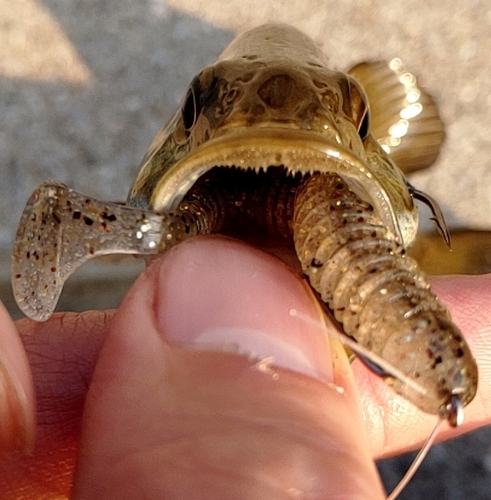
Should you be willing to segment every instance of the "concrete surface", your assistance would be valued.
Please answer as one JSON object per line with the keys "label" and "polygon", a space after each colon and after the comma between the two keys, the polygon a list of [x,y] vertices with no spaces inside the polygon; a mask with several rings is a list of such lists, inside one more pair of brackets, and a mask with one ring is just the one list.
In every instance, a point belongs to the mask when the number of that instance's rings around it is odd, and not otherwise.
{"label": "concrete surface", "polygon": [[[333,67],[344,69],[359,61],[400,57],[437,98],[447,127],[447,141],[442,155],[432,170],[415,175],[411,182],[439,200],[452,227],[491,229],[491,80],[491,11],[488,0],[443,0],[436,2],[409,0],[402,2],[355,0],[251,1],[157,0],[0,0],[0,296],[15,312],[8,290],[9,254],[17,221],[31,190],[45,179],[56,178],[83,192],[104,199],[123,200],[148,143],[180,102],[194,73],[213,60],[237,33],[267,21],[288,22],[310,34],[329,54]],[[483,499],[491,497],[491,475],[490,432],[486,430],[434,449],[430,458],[401,499]],[[117,304],[133,276],[129,270],[115,288],[116,277],[106,278],[106,292],[94,299],[89,278],[78,277],[64,296],[64,308],[109,307]],[[393,485],[406,458],[381,464],[385,479]],[[80,271],[80,276],[95,276],[98,272]],[[90,303],[80,299],[82,290]]]}

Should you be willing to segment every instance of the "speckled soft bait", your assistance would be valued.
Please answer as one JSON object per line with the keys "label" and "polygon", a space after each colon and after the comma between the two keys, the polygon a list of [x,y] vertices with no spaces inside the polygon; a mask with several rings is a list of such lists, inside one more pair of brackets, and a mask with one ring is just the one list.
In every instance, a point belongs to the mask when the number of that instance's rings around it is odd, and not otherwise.
{"label": "speckled soft bait", "polygon": [[130,191],[127,206],[101,202],[77,193],[57,182],[43,183],[30,198],[19,225],[13,259],[13,289],[20,308],[29,316],[42,321],[51,316],[65,280],[79,265],[93,256],[116,252],[142,254],[157,254],[194,235],[221,232],[262,244],[294,248],[304,274],[349,337],[397,368],[403,378],[382,370],[387,382],[421,409],[442,416],[455,426],[462,419],[462,408],[474,398],[477,385],[477,368],[469,349],[446,309],[431,291],[425,277],[405,251],[415,237],[418,223],[414,197],[429,203],[445,239],[449,238],[436,202],[410,186],[396,163],[407,172],[433,163],[444,136],[434,103],[399,60],[358,65],[346,74],[328,69],[326,57],[310,39],[291,27],[270,25],[255,29],[235,39],[214,65],[205,68],[194,78],[179,110],[153,141]]}

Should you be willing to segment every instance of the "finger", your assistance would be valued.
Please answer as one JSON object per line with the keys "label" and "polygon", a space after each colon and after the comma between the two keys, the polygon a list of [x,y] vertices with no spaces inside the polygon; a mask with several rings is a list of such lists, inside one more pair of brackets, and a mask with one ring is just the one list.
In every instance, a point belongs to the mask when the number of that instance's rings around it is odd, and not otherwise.
{"label": "finger", "polygon": [[106,326],[112,316],[112,312],[90,311],[82,314],[68,313],[54,315],[49,322],[40,323],[29,320],[20,320],[16,324],[26,350],[35,386],[37,418],[36,445],[28,456],[20,455],[0,462],[0,498],[6,500],[50,498],[65,498],[70,491],[78,446],[80,423],[86,392],[89,385],[95,363],[106,332]]}
{"label": "finger", "polygon": [[32,449],[34,441],[35,416],[33,391],[31,375],[24,349],[14,325],[3,305],[0,302],[0,456],[10,455],[14,452],[26,453]]}
{"label": "finger", "polygon": [[368,449],[358,405],[358,397],[343,351],[331,351],[329,339],[314,327],[307,326],[289,314],[292,308],[317,319],[321,316],[316,302],[305,284],[279,261],[231,240],[209,238],[187,242],[150,267],[131,290],[114,319],[98,361],[86,403],[74,493],[74,498],[121,498],[154,497],[177,498],[267,498],[364,496],[384,498]]}
{"label": "finger", "polygon": [[[464,424],[456,429],[444,424],[438,436],[439,440],[447,439],[491,423],[491,360],[489,348],[491,337],[491,309],[489,305],[491,298],[491,275],[483,276],[464,276],[436,277],[431,279],[433,290],[450,310],[454,321],[461,330],[476,360],[479,370],[478,392],[475,398],[464,410],[465,418]],[[421,412],[412,404],[392,392],[381,379],[372,375],[362,363],[357,361],[352,365],[359,387],[363,410],[368,427],[372,450],[376,458],[384,457],[419,447],[426,439],[436,423],[436,417]]]}

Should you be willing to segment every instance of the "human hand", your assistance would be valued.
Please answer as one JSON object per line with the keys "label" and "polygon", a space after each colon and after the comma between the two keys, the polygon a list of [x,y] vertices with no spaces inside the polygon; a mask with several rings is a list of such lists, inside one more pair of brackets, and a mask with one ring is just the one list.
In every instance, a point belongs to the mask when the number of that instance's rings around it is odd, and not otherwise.
{"label": "human hand", "polygon": [[[350,493],[361,498],[384,498],[371,458],[385,456],[414,447],[426,438],[437,419],[422,413],[395,393],[357,361],[353,364],[354,378],[341,349],[320,330],[288,314],[292,308],[317,320],[320,311],[307,286],[274,258],[237,242],[220,238],[201,238],[182,244],[149,267],[131,290],[118,312],[59,313],[43,325],[25,319],[16,323],[26,349],[30,368],[10,318],[1,310],[0,348],[11,379],[25,395],[23,410],[12,403],[17,420],[10,420],[5,399],[0,414],[0,444],[5,450],[30,444],[34,430],[34,401],[31,372],[37,399],[37,443],[33,454],[27,458],[18,451],[0,465],[0,498],[56,498],[69,493],[75,468],[74,498],[269,498],[328,498]],[[434,289],[451,308],[455,322],[461,326],[481,368],[479,394],[466,410],[466,423],[459,430],[445,428],[440,435],[447,437],[489,422],[491,396],[484,339],[491,337],[491,311],[487,310],[491,293],[491,276],[442,278],[433,280]]]}

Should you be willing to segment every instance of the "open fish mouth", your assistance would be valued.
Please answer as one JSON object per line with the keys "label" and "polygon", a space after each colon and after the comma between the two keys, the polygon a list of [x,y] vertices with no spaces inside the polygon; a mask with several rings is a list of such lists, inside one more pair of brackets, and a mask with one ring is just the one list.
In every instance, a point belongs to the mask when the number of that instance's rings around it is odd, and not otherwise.
{"label": "open fish mouth", "polygon": [[196,181],[214,167],[233,167],[258,171],[273,167],[284,167],[291,173],[305,174],[335,172],[345,180],[355,192],[370,200],[384,217],[384,221],[393,234],[402,237],[390,199],[390,193],[386,190],[375,169],[356,155],[339,144],[328,140],[322,135],[314,132],[281,128],[241,128],[205,143],[176,163],[164,173],[155,188],[149,205],[156,210],[174,211]]}

